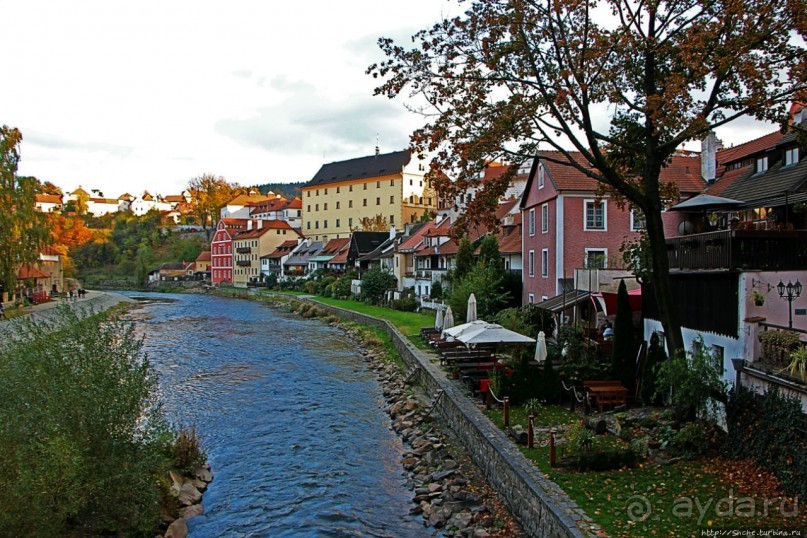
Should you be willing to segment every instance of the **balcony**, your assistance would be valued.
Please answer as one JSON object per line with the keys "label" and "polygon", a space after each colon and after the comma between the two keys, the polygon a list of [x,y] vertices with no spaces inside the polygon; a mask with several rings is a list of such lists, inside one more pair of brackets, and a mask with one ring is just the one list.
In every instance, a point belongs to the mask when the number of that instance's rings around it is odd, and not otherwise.
{"label": "balcony", "polygon": [[252,252],[251,247],[238,247],[237,249],[236,247],[236,252],[240,254],[248,254]]}
{"label": "balcony", "polygon": [[807,231],[726,230],[683,236],[667,239],[667,248],[670,270],[715,270],[719,269],[735,271],[774,271],[807,269]]}
{"label": "balcony", "polygon": [[237,260],[236,263],[237,266],[244,267],[249,267],[251,264],[252,263],[248,260]]}

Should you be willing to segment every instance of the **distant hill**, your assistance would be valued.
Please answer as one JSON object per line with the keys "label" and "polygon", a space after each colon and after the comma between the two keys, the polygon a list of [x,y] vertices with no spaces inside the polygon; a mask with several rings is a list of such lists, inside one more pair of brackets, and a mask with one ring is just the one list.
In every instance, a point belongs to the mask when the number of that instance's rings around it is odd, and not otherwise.
{"label": "distant hill", "polygon": [[290,198],[296,196],[300,196],[301,192],[301,187],[307,183],[307,181],[299,181],[301,182],[275,183],[268,183],[255,186],[261,194],[265,194],[271,191],[277,194],[281,194],[285,198]]}

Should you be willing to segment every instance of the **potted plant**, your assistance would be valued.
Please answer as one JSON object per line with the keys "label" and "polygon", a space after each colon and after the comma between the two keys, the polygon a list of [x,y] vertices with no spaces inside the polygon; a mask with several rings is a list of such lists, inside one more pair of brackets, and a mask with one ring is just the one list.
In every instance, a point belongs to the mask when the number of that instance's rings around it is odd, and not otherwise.
{"label": "potted plant", "polygon": [[807,381],[807,347],[801,346],[790,353],[790,362],[787,369],[792,376],[798,376],[803,380]]}
{"label": "potted plant", "polygon": [[759,333],[759,339],[762,345],[762,359],[771,364],[787,367],[790,362],[789,355],[801,345],[799,334],[793,331],[781,330],[769,330]]}
{"label": "potted plant", "polygon": [[755,306],[763,306],[765,301],[765,296],[760,292],[756,290],[753,290],[751,295],[752,299],[753,302]]}

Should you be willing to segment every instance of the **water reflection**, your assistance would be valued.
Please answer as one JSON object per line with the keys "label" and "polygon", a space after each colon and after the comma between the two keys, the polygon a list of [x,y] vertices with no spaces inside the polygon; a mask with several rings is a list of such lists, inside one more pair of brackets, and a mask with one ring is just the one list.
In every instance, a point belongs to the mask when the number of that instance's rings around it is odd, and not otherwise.
{"label": "water reflection", "polygon": [[432,535],[408,511],[412,505],[400,464],[402,445],[388,427],[389,421],[381,409],[382,401],[380,389],[351,344],[340,331],[319,322],[301,319],[258,303],[199,295],[160,295],[133,293],[148,300],[130,314],[144,338],[144,346],[161,377],[161,388],[170,420],[195,425],[205,439],[216,478],[204,499],[206,514],[188,522],[192,537],[244,536],[291,537],[301,536],[390,536],[399,537]]}

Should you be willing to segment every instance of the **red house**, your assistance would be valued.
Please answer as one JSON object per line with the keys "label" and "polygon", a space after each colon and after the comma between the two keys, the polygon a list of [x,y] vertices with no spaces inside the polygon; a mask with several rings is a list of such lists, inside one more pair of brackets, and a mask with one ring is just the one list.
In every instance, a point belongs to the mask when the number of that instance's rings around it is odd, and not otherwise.
{"label": "red house", "polygon": [[[627,208],[622,209],[607,195],[597,197],[599,183],[575,168],[558,164],[538,156],[534,162],[520,206],[522,214],[523,290],[522,304],[540,302],[573,290],[576,269],[622,269],[620,246],[627,240],[636,239],[644,224],[643,217]],[[700,158],[677,153],[672,159],[670,165],[662,170],[661,183],[676,183],[682,199],[701,192],[707,185],[700,175]],[[663,214],[666,236],[677,235],[677,226],[685,217],[676,211]],[[590,166],[578,152],[571,155],[583,166]],[[565,159],[560,153],[544,152],[542,156]]]}
{"label": "red house", "polygon": [[232,284],[233,280],[233,237],[236,233],[247,229],[247,224],[251,219],[229,218],[222,218],[217,225],[216,230],[211,242],[211,264],[210,266],[212,285],[220,285],[221,283]]}

